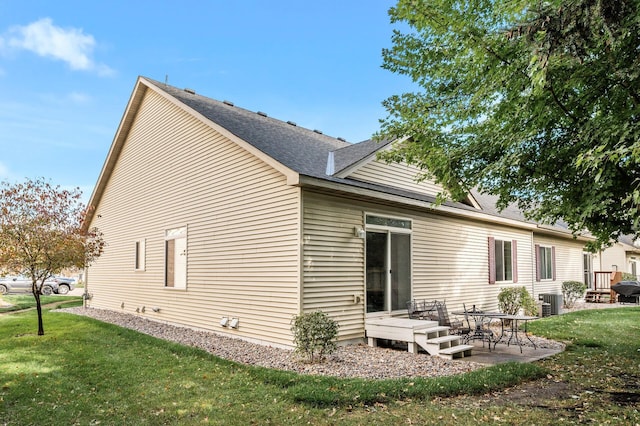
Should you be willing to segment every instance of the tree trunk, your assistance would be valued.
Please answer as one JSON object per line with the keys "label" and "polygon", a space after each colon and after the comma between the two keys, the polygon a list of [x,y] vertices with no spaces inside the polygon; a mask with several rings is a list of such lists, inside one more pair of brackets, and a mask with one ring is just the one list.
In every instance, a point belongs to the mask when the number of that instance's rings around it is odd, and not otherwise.
{"label": "tree trunk", "polygon": [[37,284],[34,283],[32,288],[32,292],[35,298],[36,302],[36,306],[38,318],[38,334],[39,336],[44,335],[44,331],[42,313],[42,309],[41,305],[39,289],[37,285]]}

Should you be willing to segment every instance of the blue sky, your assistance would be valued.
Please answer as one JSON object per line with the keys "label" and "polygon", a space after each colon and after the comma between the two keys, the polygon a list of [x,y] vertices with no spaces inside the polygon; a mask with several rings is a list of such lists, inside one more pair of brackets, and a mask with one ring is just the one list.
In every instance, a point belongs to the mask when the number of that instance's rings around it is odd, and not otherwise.
{"label": "blue sky", "polygon": [[386,115],[381,103],[388,96],[411,90],[411,83],[405,78],[382,69],[381,49],[391,46],[392,27],[387,12],[396,2],[384,0],[334,0],[312,1],[289,0],[113,1],[106,2],[76,1],[0,0],[0,180],[14,181],[42,177],[65,187],[80,186],[86,200],[91,194],[138,75],[142,75],[180,87],[190,87],[200,94],[219,100],[228,100],[245,109],[266,112],[271,116],[355,142],[367,139],[378,129],[379,120]]}

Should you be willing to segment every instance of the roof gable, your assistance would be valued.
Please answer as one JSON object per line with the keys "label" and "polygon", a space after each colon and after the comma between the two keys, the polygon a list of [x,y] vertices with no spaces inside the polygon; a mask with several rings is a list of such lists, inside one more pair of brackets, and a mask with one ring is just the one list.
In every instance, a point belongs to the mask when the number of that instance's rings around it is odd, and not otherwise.
{"label": "roof gable", "polygon": [[347,177],[352,171],[357,169],[362,165],[376,158],[376,153],[390,145],[392,141],[388,140],[382,141],[367,140],[356,144],[352,144],[341,148],[334,151],[334,176],[341,177]]}
{"label": "roof gable", "polygon": [[[439,188],[424,191],[409,182],[419,171],[414,167],[402,164],[387,164],[377,160],[377,152],[392,147],[392,141],[377,141],[369,140],[356,144],[324,135],[319,132],[303,128],[292,123],[270,118],[266,114],[239,108],[228,102],[220,102],[197,94],[192,90],[176,88],[148,78],[139,77],[124,113],[88,206],[95,208],[100,201],[146,92],[151,89],[285,175],[290,185],[310,186],[388,201],[398,202],[439,210],[443,213],[469,215],[481,220],[500,220],[510,224],[528,227],[532,225],[518,212],[496,212],[495,205],[485,198],[475,200],[481,194],[470,194],[468,199],[461,202],[448,201],[437,207],[435,195]],[[380,166],[379,174],[403,169],[402,179],[386,179],[367,178],[363,171]],[[94,209],[89,209],[84,225],[90,227]]]}
{"label": "roof gable", "polygon": [[327,156],[328,152],[351,145],[347,142],[327,136],[315,131],[300,127],[291,122],[286,122],[269,117],[263,113],[258,113],[237,107],[229,102],[220,102],[197,94],[190,90],[183,90],[149,79],[145,79],[157,88],[173,97],[183,104],[204,117],[288,168],[300,174],[319,177],[325,175]]}
{"label": "roof gable", "polygon": [[[393,141],[389,140],[381,141],[370,140],[336,150],[334,154],[333,164],[334,168],[333,173],[329,173],[330,167],[327,168],[327,174],[342,178],[377,184],[436,197],[440,193],[445,192],[444,188],[431,179],[425,179],[420,181],[416,179],[422,172],[418,167],[404,163],[388,163],[378,160],[377,155],[379,151],[391,149],[393,144],[401,141]],[[460,202],[480,210],[480,206],[470,192],[465,199]]]}

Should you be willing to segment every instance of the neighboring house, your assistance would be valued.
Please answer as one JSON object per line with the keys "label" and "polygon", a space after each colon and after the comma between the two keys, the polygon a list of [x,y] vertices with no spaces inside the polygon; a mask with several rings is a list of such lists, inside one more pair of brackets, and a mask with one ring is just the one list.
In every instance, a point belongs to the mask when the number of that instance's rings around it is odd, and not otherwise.
{"label": "neighboring house", "polygon": [[623,235],[614,243],[609,247],[593,256],[594,260],[595,268],[601,271],[618,271],[634,275],[640,279],[640,241],[634,240],[629,236]]}
{"label": "neighboring house", "polygon": [[234,106],[228,102],[220,102],[145,78],[138,79],[90,201],[91,209],[85,225],[100,227],[107,245],[103,254],[87,272],[88,306],[139,314],[156,320],[216,331],[255,342],[287,347],[292,345],[291,318],[301,312],[322,310],[338,321],[341,342],[363,341],[365,318],[390,315],[406,315],[406,302],[413,298],[444,299],[452,311],[466,304],[497,310],[497,295],[503,287],[524,286],[536,297],[541,293],[559,293],[562,280],[583,280],[583,239],[574,239],[566,229],[539,225],[524,220],[516,209],[496,212],[494,198],[472,193],[464,201],[433,204],[441,187],[429,181],[415,182],[416,167],[378,162],[376,152],[389,148],[391,143],[368,141],[354,144]]}

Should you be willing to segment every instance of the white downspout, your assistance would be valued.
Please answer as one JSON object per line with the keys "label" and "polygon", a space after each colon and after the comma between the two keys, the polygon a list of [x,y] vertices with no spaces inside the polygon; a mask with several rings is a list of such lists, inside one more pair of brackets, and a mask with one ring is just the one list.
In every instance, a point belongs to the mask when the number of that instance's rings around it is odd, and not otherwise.
{"label": "white downspout", "polygon": [[536,269],[536,256],[535,249],[534,234],[535,233],[531,232],[531,251],[532,255],[530,259],[532,268],[531,271],[532,271],[531,280],[531,290],[532,297],[536,298],[535,291]]}

